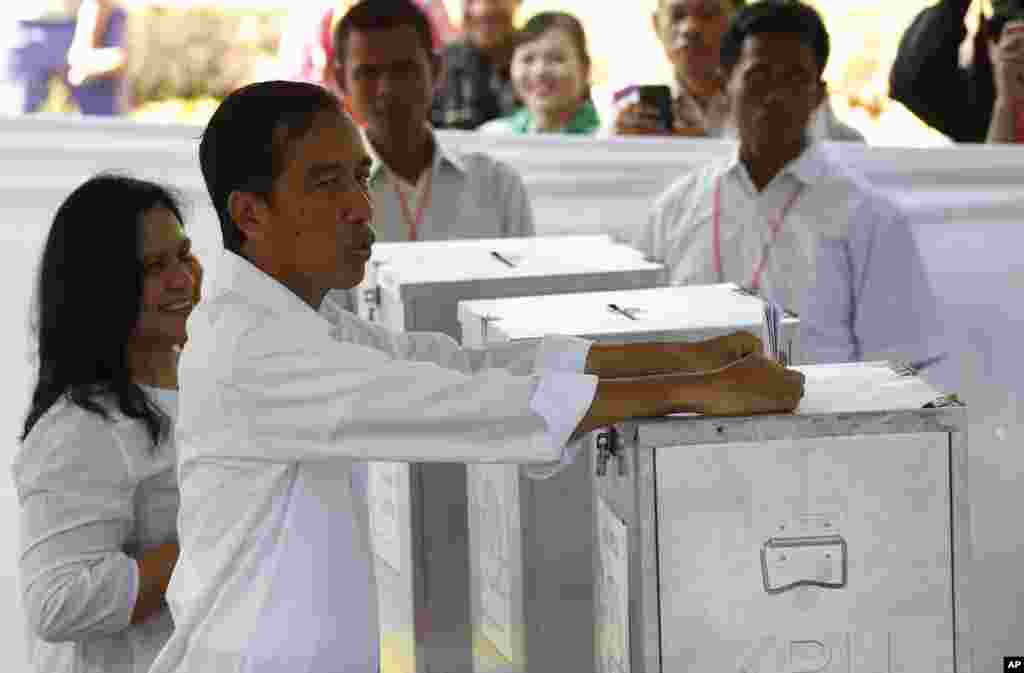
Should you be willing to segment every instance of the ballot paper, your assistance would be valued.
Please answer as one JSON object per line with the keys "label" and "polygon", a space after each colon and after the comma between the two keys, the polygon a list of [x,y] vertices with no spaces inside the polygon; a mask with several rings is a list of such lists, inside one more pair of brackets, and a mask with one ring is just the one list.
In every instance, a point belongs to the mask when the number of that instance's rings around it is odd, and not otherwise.
{"label": "ballot paper", "polygon": [[785,352],[782,346],[782,318],[783,312],[781,308],[770,300],[765,300],[763,308],[763,329],[764,333],[763,340],[766,357],[786,364]]}
{"label": "ballot paper", "polygon": [[906,373],[904,366],[898,363],[877,362],[862,364],[853,363],[796,367],[805,375],[805,395],[795,413],[802,415],[867,412],[906,409],[919,409],[944,399],[942,394],[922,379]]}

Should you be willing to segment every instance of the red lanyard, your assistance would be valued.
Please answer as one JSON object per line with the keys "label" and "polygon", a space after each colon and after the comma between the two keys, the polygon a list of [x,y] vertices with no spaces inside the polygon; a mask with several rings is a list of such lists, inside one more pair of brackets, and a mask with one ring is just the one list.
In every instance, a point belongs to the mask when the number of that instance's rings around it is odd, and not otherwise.
{"label": "red lanyard", "polygon": [[418,231],[431,198],[433,167],[428,165],[423,195],[417,206],[415,216],[412,213],[406,196],[398,185],[398,178],[391,174],[390,179],[393,188],[400,202],[403,218],[407,226],[409,241],[417,241]]}
{"label": "red lanyard", "polygon": [[[783,222],[803,191],[804,184],[799,184],[790,196],[776,218],[771,224],[770,237],[762,248],[761,257],[755,266],[753,276],[747,288],[757,292],[760,288],[761,277],[771,249],[781,230]],[[721,189],[723,177],[719,175],[715,186],[713,212],[713,225],[715,268],[720,282],[725,282],[721,250]]]}

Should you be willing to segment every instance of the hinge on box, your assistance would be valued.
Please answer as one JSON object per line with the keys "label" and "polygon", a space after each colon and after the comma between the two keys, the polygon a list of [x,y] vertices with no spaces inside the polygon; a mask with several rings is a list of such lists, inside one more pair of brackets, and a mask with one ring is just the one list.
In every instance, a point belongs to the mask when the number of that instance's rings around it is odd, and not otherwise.
{"label": "hinge on box", "polygon": [[596,476],[603,477],[607,475],[607,464],[614,457],[617,462],[617,474],[622,477],[627,475],[626,457],[620,444],[618,431],[613,427],[609,427],[598,434],[596,438],[596,447],[597,451],[596,462]]}

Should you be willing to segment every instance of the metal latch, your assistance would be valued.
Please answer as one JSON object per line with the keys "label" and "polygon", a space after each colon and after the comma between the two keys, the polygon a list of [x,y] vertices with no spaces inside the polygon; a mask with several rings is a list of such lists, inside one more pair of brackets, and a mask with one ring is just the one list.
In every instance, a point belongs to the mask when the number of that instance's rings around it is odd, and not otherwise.
{"label": "metal latch", "polygon": [[617,462],[617,474],[623,477],[627,475],[626,457],[620,444],[618,431],[614,427],[610,427],[597,434],[596,441],[597,454],[596,459],[596,476],[603,477],[607,475],[607,465],[610,459],[614,457]]}
{"label": "metal latch", "polygon": [[381,293],[381,289],[379,285],[365,289],[363,293],[363,299],[367,306],[367,320],[371,322],[375,321],[377,309],[380,307],[382,298]]}
{"label": "metal latch", "polygon": [[481,316],[482,338],[483,343],[487,343],[489,339],[489,330],[491,323],[497,322],[501,320],[500,316],[486,315]]}

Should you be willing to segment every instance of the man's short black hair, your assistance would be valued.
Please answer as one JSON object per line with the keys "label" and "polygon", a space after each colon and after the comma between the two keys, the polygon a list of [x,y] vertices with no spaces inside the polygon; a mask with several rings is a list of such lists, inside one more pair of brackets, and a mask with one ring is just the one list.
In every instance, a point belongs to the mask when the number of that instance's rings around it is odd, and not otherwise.
{"label": "man's short black hair", "polygon": [[277,178],[283,173],[288,147],[310,129],[318,113],[331,108],[341,111],[340,102],[332,93],[317,85],[302,82],[282,81],[265,81],[243,87],[231,93],[219,106],[203,132],[199,150],[201,168],[206,185],[220,222],[224,246],[228,250],[239,254],[246,237],[230,215],[227,203],[232,192],[241,190],[268,197]]}
{"label": "man's short black hair", "polygon": [[333,44],[336,62],[340,67],[338,78],[343,78],[343,70],[347,56],[347,45],[352,31],[361,31],[387,30],[409,25],[415,29],[422,47],[429,56],[433,56],[434,35],[430,19],[418,5],[410,0],[361,0],[350,9],[335,27],[333,35]]}
{"label": "man's short black hair", "polygon": [[739,60],[744,41],[750,36],[767,33],[794,35],[804,44],[814,51],[818,67],[819,76],[825,71],[830,51],[830,39],[822,17],[814,8],[795,0],[761,0],[743,8],[735,15],[722,39],[720,57],[722,68],[729,73]]}

